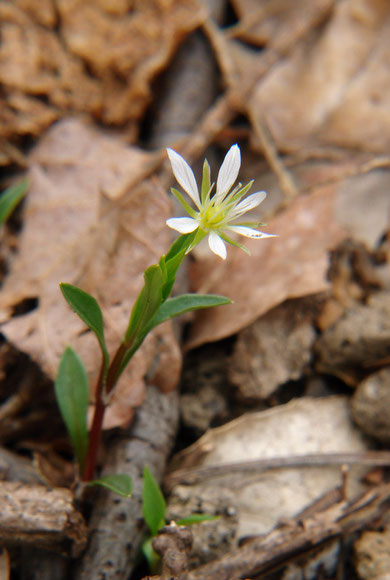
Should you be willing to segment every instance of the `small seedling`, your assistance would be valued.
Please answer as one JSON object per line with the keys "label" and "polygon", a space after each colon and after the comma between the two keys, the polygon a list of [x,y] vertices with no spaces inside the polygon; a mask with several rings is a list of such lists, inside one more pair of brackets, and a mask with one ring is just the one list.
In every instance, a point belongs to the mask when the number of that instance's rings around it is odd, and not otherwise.
{"label": "small seedling", "polygon": [[24,179],[9,187],[1,194],[0,199],[0,227],[4,224],[16,207],[25,196],[28,190],[28,181]]}
{"label": "small seedling", "polygon": [[[160,487],[148,468],[145,466],[143,474],[143,493],[142,497],[143,515],[145,522],[149,528],[149,533],[142,546],[142,551],[147,561],[151,571],[156,571],[159,561],[159,556],[154,550],[152,544],[154,538],[158,533],[160,529],[166,525],[166,503]],[[198,514],[192,514],[175,522],[178,525],[189,525],[218,519],[218,516],[196,513]]]}

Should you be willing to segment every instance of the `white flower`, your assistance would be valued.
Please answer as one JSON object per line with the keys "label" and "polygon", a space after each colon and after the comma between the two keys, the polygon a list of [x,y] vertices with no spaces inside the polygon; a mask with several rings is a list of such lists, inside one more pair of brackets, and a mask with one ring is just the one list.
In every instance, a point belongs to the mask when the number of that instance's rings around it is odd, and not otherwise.
{"label": "white flower", "polygon": [[203,168],[203,177],[200,195],[193,171],[184,159],[172,149],[167,149],[173,172],[178,182],[191,199],[197,209],[193,209],[186,201],[180,192],[172,188],[172,191],[190,217],[171,218],[166,221],[167,225],[183,234],[187,234],[198,230],[195,239],[190,249],[194,247],[207,234],[210,249],[224,260],[226,256],[226,249],[225,242],[235,245],[250,253],[244,246],[231,239],[228,235],[231,232],[252,238],[261,239],[274,236],[254,229],[260,224],[254,223],[231,223],[245,213],[259,205],[267,195],[264,191],[254,193],[244,199],[243,198],[250,188],[253,182],[243,187],[240,183],[230,192],[237,178],[241,163],[241,155],[238,145],[233,145],[226,155],[218,174],[215,194],[211,196],[212,186],[210,179],[210,167],[206,159]]}

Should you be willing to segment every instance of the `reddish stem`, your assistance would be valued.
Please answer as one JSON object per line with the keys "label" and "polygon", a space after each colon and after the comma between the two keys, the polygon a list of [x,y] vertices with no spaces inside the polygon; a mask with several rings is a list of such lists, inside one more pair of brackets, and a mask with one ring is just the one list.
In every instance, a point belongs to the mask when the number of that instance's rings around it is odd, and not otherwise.
{"label": "reddish stem", "polygon": [[124,356],[129,348],[130,347],[122,342],[115,354],[109,369],[107,376],[105,390],[105,394],[107,395],[111,392],[115,385],[118,377],[118,373]]}
{"label": "reddish stem", "polygon": [[101,439],[103,420],[106,406],[103,401],[100,392],[100,396],[96,402],[92,426],[89,439],[88,451],[87,454],[86,461],[82,477],[83,481],[91,481],[93,478],[95,473],[97,462],[97,457]]}
{"label": "reddish stem", "polygon": [[123,357],[126,352],[128,347],[122,343],[118,349],[114,357],[107,374],[106,382],[104,382],[104,367],[102,366],[97,383],[95,396],[96,398],[94,414],[89,439],[88,449],[84,469],[82,475],[83,481],[91,481],[95,474],[97,463],[98,452],[102,436],[102,428],[106,404],[104,400],[104,396],[109,394],[115,385],[118,373]]}

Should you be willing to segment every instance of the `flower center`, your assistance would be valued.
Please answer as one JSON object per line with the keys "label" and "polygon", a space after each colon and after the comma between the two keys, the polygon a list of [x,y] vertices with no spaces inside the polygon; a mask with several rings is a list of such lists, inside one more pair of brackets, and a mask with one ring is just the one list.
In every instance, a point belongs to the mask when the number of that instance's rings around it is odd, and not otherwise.
{"label": "flower center", "polygon": [[215,229],[223,225],[225,218],[225,212],[221,208],[221,206],[215,206],[211,203],[206,209],[200,212],[200,221],[201,225],[204,230],[208,230]]}

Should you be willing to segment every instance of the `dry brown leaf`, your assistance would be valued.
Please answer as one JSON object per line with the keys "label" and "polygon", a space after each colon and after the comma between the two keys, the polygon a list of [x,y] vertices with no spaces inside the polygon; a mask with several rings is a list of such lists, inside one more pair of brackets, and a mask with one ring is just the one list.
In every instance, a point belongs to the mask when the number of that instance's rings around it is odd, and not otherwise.
{"label": "dry brown leaf", "polygon": [[[313,144],[346,146],[371,151],[388,151],[390,143],[390,116],[389,109],[390,79],[388,74],[390,17],[390,4],[385,0],[361,0],[357,1],[346,0],[337,3],[326,25],[313,30],[312,34],[297,45],[288,57],[280,61],[258,84],[248,104],[248,110],[253,118],[260,114],[265,117],[279,148],[290,151]],[[301,3],[302,10],[306,10],[307,3]]]}
{"label": "dry brown leaf", "polygon": [[266,228],[267,232],[276,234],[280,237],[263,240],[249,240],[247,245],[252,255],[247,257],[239,248],[229,248],[228,257],[225,262],[217,262],[218,258],[208,257],[193,264],[191,273],[194,288],[200,292],[210,292],[228,296],[234,301],[233,305],[219,309],[208,311],[206,316],[197,315],[192,329],[188,346],[192,348],[201,344],[226,337],[245,327],[261,315],[286,299],[320,292],[327,288],[326,274],[328,266],[328,250],[339,242],[345,235],[345,230],[335,221],[335,188],[325,187],[318,190],[314,195],[296,197],[287,210],[272,220]]}
{"label": "dry brown leaf", "polygon": [[[364,243],[369,247],[374,247],[390,226],[390,170],[379,169],[362,175],[360,168],[366,167],[367,157],[347,155],[336,161],[329,162],[323,161],[302,163],[293,167],[292,171],[300,189],[313,192],[309,195],[302,195],[294,200],[285,211],[270,221],[264,231],[276,234],[280,237],[267,240],[251,240],[245,243],[250,248],[252,256],[246,256],[241,250],[229,247],[227,261],[223,262],[212,256],[205,246],[196,249],[197,260],[191,267],[192,287],[199,292],[211,292],[225,295],[235,300],[233,305],[196,314],[188,345],[191,348],[231,335],[250,324],[257,318],[285,300],[324,291],[328,288],[327,273],[330,252],[345,236]],[[267,213],[273,213],[282,199],[277,178],[273,175],[259,175],[258,158],[244,153],[241,177],[245,183],[254,176],[269,193],[264,203],[254,212],[254,220],[262,220]]]}
{"label": "dry brown leaf", "polygon": [[[148,181],[136,186],[134,179],[147,172],[155,156],[125,146],[112,138],[104,136],[75,120],[66,120],[53,127],[32,153],[29,160],[31,185],[26,201],[23,229],[20,238],[20,245],[0,297],[4,335],[21,350],[27,352],[53,379],[61,355],[66,344],[71,344],[81,356],[90,374],[92,386],[98,372],[100,356],[95,337],[69,308],[62,297],[58,285],[62,281],[78,285],[96,297],[104,313],[109,351],[116,347],[125,329],[132,304],[142,285],[144,268],[156,262],[169,245],[170,233],[164,222],[170,211],[169,199]],[[145,384],[144,377],[153,364],[162,388],[168,391],[175,386],[180,366],[180,354],[169,325],[156,330],[155,336],[149,336],[120,381],[107,415],[106,427],[127,423],[131,419],[132,408],[142,401]],[[38,299],[38,308],[19,316],[11,317],[14,306],[30,299]],[[118,199],[126,191],[126,196]]]}
{"label": "dry brown leaf", "polygon": [[[205,19],[205,12],[195,0],[148,0],[129,7],[129,3],[88,0],[68,0],[52,3],[47,0],[16,0],[13,3],[0,3],[0,20],[2,28],[2,40],[0,48],[0,78],[7,114],[2,117],[0,136],[13,137],[30,133],[37,135],[55,119],[70,110],[86,113],[105,122],[121,124],[136,120],[143,113],[151,98],[150,85],[156,74],[164,68],[179,43]],[[24,124],[19,121],[19,113],[24,118]]]}
{"label": "dry brown leaf", "polygon": [[304,28],[307,21],[312,22],[316,14],[320,20],[326,11],[330,9],[335,2],[331,0],[313,0],[309,3],[304,0],[296,0],[292,3],[288,0],[231,0],[240,22],[228,31],[229,35],[258,46],[266,45],[276,50],[280,50],[289,43],[289,38],[296,36],[298,30]]}

